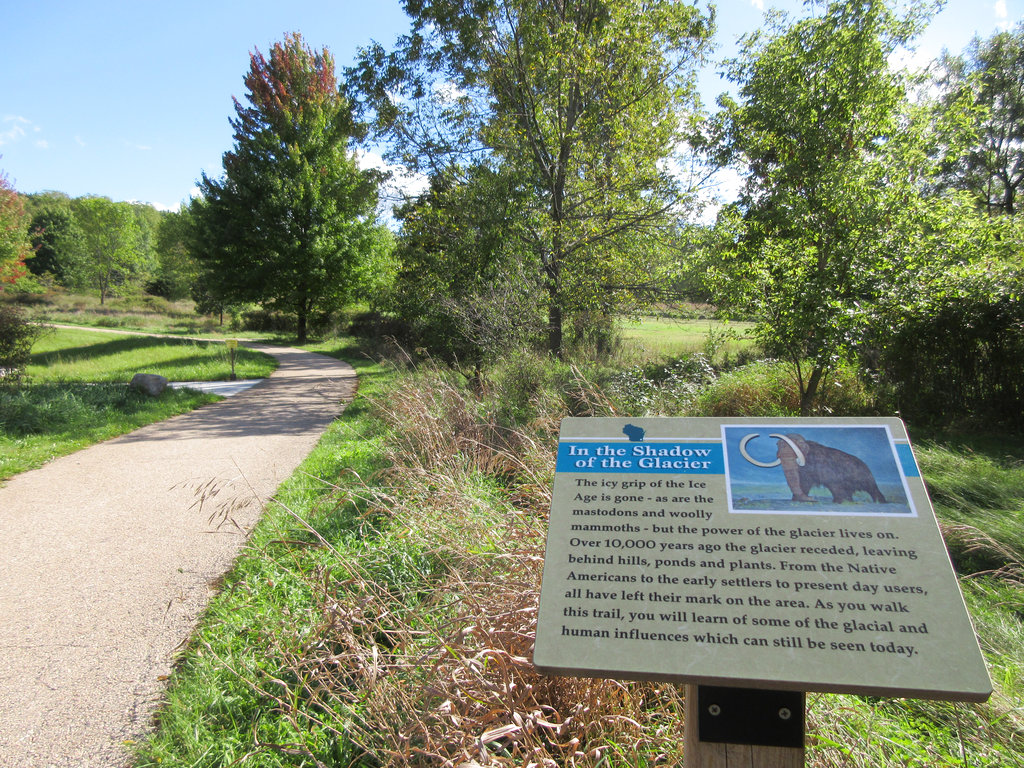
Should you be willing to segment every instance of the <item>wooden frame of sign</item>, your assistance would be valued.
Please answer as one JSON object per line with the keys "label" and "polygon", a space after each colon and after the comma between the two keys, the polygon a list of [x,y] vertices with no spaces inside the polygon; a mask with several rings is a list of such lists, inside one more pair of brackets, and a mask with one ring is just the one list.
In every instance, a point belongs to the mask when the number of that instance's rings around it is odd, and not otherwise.
{"label": "wooden frame of sign", "polygon": [[[696,716],[717,717],[690,703],[710,687],[726,697],[730,688],[790,692],[820,691],[983,702],[991,694],[991,683],[902,421],[895,419],[671,419],[569,418],[562,423],[533,662],[541,673],[687,682],[687,766],[726,766],[701,755],[705,725]],[[801,765],[803,743],[781,746],[770,733],[739,748],[765,755],[743,765]],[[731,697],[729,705],[709,704],[712,711],[744,709],[741,698]],[[767,700],[766,711],[792,712],[791,705]],[[713,742],[735,744],[735,728]],[[739,722],[751,723],[751,710],[740,713]]]}

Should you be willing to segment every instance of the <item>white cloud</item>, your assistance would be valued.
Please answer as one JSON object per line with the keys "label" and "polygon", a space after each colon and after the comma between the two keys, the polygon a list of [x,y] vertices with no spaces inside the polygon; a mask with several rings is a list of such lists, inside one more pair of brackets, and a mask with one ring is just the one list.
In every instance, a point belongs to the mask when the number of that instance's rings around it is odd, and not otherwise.
{"label": "white cloud", "polygon": [[376,169],[389,174],[389,178],[385,181],[382,191],[382,197],[395,202],[421,194],[429,188],[429,180],[426,175],[413,172],[405,166],[389,163],[377,152],[359,150],[357,154],[357,164],[363,170]]}
{"label": "white cloud", "polygon": [[169,205],[157,202],[153,202],[134,200],[130,200],[127,202],[134,204],[140,204],[149,205],[160,211],[166,211],[177,212],[180,210],[181,204]]}
{"label": "white cloud", "polygon": [[75,135],[74,140],[78,146],[83,147],[87,146],[86,142],[79,136]]}
{"label": "white cloud", "polygon": [[764,11],[764,0],[751,0],[751,5],[755,8],[760,11]]}
{"label": "white cloud", "polygon": [[736,201],[746,178],[734,168],[727,167],[719,170],[715,173],[709,183],[708,196],[705,201],[705,205],[698,219],[699,223],[707,225],[713,224],[718,213],[722,206]]}
{"label": "white cloud", "polygon": [[34,142],[35,146],[40,149],[48,149],[49,145],[48,140],[41,139]]}
{"label": "white cloud", "polygon": [[996,25],[1000,30],[1007,31],[1011,28],[1006,0],[996,0],[994,7],[994,11],[997,21]]}
{"label": "white cloud", "polygon": [[442,102],[454,103],[467,96],[467,92],[463,89],[459,88],[456,84],[450,81],[443,81],[434,85],[434,92]]}
{"label": "white cloud", "polygon": [[388,174],[381,186],[377,213],[385,225],[394,230],[398,230],[398,223],[394,217],[394,210],[408,200],[417,196],[429,189],[429,179],[426,175],[414,172],[402,165],[389,163],[379,153],[371,151],[356,150],[357,165],[364,170],[376,169]]}
{"label": "white cloud", "polygon": [[0,146],[18,141],[26,135],[26,126],[31,126],[31,121],[26,118],[19,116],[5,116],[2,122],[4,127],[0,132]]}

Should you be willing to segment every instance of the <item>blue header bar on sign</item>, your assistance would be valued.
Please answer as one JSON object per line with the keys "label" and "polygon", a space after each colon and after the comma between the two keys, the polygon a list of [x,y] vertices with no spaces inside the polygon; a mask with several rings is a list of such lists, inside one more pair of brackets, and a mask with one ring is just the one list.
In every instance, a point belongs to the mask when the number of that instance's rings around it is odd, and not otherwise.
{"label": "blue header bar on sign", "polygon": [[566,441],[559,444],[556,472],[581,472],[614,473],[724,474],[724,458],[721,443],[623,442],[580,442]]}

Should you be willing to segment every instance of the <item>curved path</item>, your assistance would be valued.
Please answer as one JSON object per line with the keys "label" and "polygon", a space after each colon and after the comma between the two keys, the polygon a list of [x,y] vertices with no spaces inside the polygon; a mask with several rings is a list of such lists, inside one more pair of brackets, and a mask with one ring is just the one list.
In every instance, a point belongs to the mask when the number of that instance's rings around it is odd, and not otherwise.
{"label": "curved path", "polygon": [[[355,372],[345,362],[300,350],[250,345],[279,359],[279,369],[261,384],[233,397],[84,450],[12,478],[0,492],[0,766],[120,767],[130,763],[125,743],[145,735],[163,691],[161,679],[170,672],[173,651],[186,640],[219,578],[230,566],[268,498],[295,469],[356,390]],[[211,518],[211,503],[198,510],[196,488],[212,482],[220,489],[215,505],[231,502],[236,527],[219,526]]]}

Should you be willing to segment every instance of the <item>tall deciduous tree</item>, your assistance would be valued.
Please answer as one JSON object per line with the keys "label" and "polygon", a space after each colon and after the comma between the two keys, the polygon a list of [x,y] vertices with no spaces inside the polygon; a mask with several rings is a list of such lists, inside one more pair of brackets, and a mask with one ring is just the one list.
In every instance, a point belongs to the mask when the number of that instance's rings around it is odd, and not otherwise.
{"label": "tall deciduous tree", "polygon": [[297,315],[299,341],[305,341],[311,313],[336,308],[360,281],[367,253],[379,239],[373,237],[373,214],[377,199],[375,174],[359,170],[348,144],[354,128],[347,102],[338,94],[333,60],[327,49],[314,54],[296,33],[273,45],[268,58],[254,51],[245,81],[248,107],[235,99],[234,149],[223,156],[224,175],[221,179],[201,178],[202,202],[192,206],[199,249],[195,254],[204,266],[211,293],[226,301],[257,301]]}
{"label": "tall deciduous tree", "polygon": [[956,153],[947,159],[947,175],[954,186],[972,192],[987,211],[1015,214],[1019,206],[1017,197],[1024,180],[1024,22],[1013,30],[998,33],[986,40],[974,39],[963,56],[947,55],[943,58],[945,101],[949,102],[966,96],[984,111],[977,140],[966,154]]}
{"label": "tall deciduous tree", "polygon": [[516,227],[525,224],[523,191],[506,176],[484,167],[475,167],[468,183],[451,182],[435,175],[430,191],[396,212],[402,223],[402,235],[395,253],[400,265],[393,290],[385,294],[388,310],[405,319],[412,343],[429,348],[432,354],[450,362],[480,370],[482,363],[507,354],[510,349],[531,345],[543,336],[544,302],[539,300],[539,283],[522,274],[523,266],[530,261],[521,253],[522,239],[516,236]]}
{"label": "tall deciduous tree", "polygon": [[31,254],[28,237],[29,218],[25,211],[23,201],[8,180],[5,174],[0,171],[0,290],[3,283],[12,282],[24,273],[25,269],[24,259]]}
{"label": "tall deciduous tree", "polygon": [[147,263],[139,242],[139,230],[132,204],[124,202],[115,202],[103,197],[82,197],[71,201],[74,218],[82,234],[77,241],[78,250],[71,270],[74,283],[99,290],[101,303],[130,283],[145,277]]}
{"label": "tall deciduous tree", "polygon": [[192,254],[191,242],[192,220],[191,210],[186,206],[181,211],[164,213],[157,228],[155,249],[158,265],[157,278],[158,288],[162,294],[171,299],[181,299],[189,296],[198,276],[198,265]]}
{"label": "tall deciduous tree", "polygon": [[923,201],[922,190],[934,180],[936,147],[927,109],[909,103],[905,77],[889,68],[889,55],[909,40],[928,18],[928,9],[917,4],[900,18],[885,0],[845,0],[830,3],[821,15],[792,21],[783,15],[771,15],[767,28],[745,38],[739,59],[731,63],[730,78],[739,85],[740,104],[722,99],[731,116],[731,149],[750,171],[738,205],[725,214],[733,235],[712,275],[720,296],[760,311],[760,339],[770,351],[791,361],[800,384],[802,412],[810,414],[825,378],[858,341],[869,320],[872,303],[912,269],[947,209],[936,200]]}
{"label": "tall deciduous tree", "polygon": [[35,255],[27,264],[31,272],[36,275],[51,274],[58,284],[65,285],[69,279],[75,255],[81,251],[81,231],[75,221],[70,197],[64,193],[50,191],[27,196],[27,207],[31,215],[30,236]]}
{"label": "tall deciduous tree", "polygon": [[[413,21],[412,30],[390,55],[378,46],[368,50],[351,80],[375,111],[377,129],[395,142],[397,159],[427,173],[470,183],[502,173],[526,193],[528,203],[507,235],[521,242],[516,251],[528,253],[547,294],[548,345],[552,352],[561,353],[564,318],[569,314],[611,309],[618,296],[637,285],[639,267],[651,251],[643,241],[661,230],[693,191],[682,187],[670,159],[677,153],[694,95],[693,74],[711,35],[711,23],[696,7],[666,0],[409,0],[404,4]],[[491,173],[464,172],[485,163]]]}

